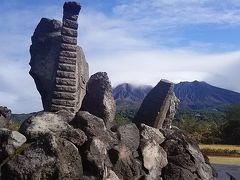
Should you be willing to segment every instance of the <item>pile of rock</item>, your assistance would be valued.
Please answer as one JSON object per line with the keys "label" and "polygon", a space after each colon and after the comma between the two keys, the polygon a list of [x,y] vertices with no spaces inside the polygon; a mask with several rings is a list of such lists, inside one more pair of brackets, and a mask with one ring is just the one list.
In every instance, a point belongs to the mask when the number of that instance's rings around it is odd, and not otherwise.
{"label": "pile of rock", "polygon": [[49,179],[114,180],[170,180],[187,179],[206,180],[215,180],[214,171],[199,150],[197,143],[180,130],[170,126],[176,111],[178,101],[173,92],[173,83],[162,79],[154,89],[145,98],[133,122],[117,127],[114,122],[116,107],[112,94],[112,88],[107,73],[100,72],[95,74],[88,80],[88,67],[81,49],[76,45],[77,29],[78,25],[76,21],[80,10],[80,5],[74,2],[69,2],[64,5],[63,27],[59,21],[54,20],[42,19],[36,29],[32,38],[31,55],[31,74],[41,95],[43,104],[44,110],[24,121],[18,132],[4,129],[6,120],[10,117],[8,109],[0,107],[0,123],[4,124],[0,129],[0,178],[4,180],[11,179]]}
{"label": "pile of rock", "polygon": [[1,142],[0,151],[0,158],[2,179],[81,179],[86,180],[109,179],[107,180],[130,179],[165,180],[192,179],[207,180],[214,179],[214,172],[201,153],[196,143],[180,130],[176,128],[168,129],[158,129],[142,124],[138,127],[133,123],[111,128],[115,130],[112,131],[106,127],[104,120],[85,111],[79,111],[75,117],[71,118],[72,113],[64,110],[57,112],[41,112],[25,121],[18,132],[5,129],[0,129],[0,138]]}

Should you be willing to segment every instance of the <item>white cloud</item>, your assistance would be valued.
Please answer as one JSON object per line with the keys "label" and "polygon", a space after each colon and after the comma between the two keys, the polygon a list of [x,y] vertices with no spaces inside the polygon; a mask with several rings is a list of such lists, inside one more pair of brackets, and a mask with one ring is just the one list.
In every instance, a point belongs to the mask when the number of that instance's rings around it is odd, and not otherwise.
{"label": "white cloud", "polygon": [[166,28],[173,26],[183,25],[208,23],[219,24],[240,24],[240,13],[239,9],[240,3],[239,1],[232,0],[228,1],[210,0],[150,0],[146,1],[138,0],[131,0],[123,3],[115,7],[114,11],[116,16],[120,16],[126,19],[131,20],[138,24],[139,27],[146,28],[145,25],[156,26],[166,26]]}
{"label": "white cloud", "polygon": [[187,50],[172,50],[164,51],[160,50],[142,51],[143,52],[134,51],[111,55],[111,54],[105,56],[103,60],[95,60],[95,63],[90,65],[92,72],[103,71],[107,71],[112,81],[113,85],[124,82],[131,82],[139,84],[149,84],[154,85],[161,79],[168,79],[174,82],[199,80],[206,81],[221,87],[230,88],[236,87],[233,89],[240,92],[240,86],[239,88],[240,81],[235,72],[231,72],[231,68],[228,66],[239,67],[240,51],[236,52],[217,54],[205,54],[197,53]]}

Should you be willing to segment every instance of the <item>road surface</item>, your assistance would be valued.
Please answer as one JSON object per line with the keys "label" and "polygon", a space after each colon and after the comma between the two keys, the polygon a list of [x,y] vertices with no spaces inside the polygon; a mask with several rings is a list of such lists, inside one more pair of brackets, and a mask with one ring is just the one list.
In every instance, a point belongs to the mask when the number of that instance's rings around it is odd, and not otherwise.
{"label": "road surface", "polygon": [[218,174],[218,180],[230,180],[230,177],[225,173],[227,172],[237,179],[238,180],[240,180],[240,166],[232,165],[224,165],[216,164],[212,164],[213,168],[214,167]]}

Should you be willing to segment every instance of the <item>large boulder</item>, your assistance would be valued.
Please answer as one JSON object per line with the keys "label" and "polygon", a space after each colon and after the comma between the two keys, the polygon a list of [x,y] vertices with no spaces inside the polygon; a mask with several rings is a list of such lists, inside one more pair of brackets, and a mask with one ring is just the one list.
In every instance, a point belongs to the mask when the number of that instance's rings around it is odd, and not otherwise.
{"label": "large boulder", "polygon": [[48,134],[59,135],[61,132],[66,130],[71,127],[68,123],[73,117],[70,112],[66,111],[60,111],[56,113],[48,112],[40,112],[33,116],[32,116],[23,122],[19,130],[21,133],[25,135],[28,139],[32,139],[40,137],[42,135]]}
{"label": "large boulder", "polygon": [[83,173],[81,159],[77,148],[70,142],[66,140],[61,138],[57,138],[49,134],[41,137],[41,138],[34,142],[32,142],[25,147],[22,152],[11,159],[3,165],[2,170],[2,180],[13,179],[30,179],[34,180],[43,179],[80,179]]}
{"label": "large boulder", "polygon": [[143,123],[149,126],[157,128],[162,128],[168,112],[171,105],[171,100],[174,95],[174,84],[166,80],[161,80],[148,94],[144,99],[134,119],[135,123],[139,124]]}
{"label": "large boulder", "polygon": [[6,107],[0,106],[0,128],[7,128],[9,126],[11,118],[11,110]]}
{"label": "large boulder", "polygon": [[113,126],[115,117],[116,110],[116,106],[112,93],[112,88],[108,77],[106,72],[99,72],[91,76],[87,84],[87,92],[82,103],[81,111],[87,111],[92,114],[104,120],[105,123],[107,128],[109,128]]}
{"label": "large boulder", "polygon": [[[52,99],[53,93],[56,89],[63,92],[74,92],[76,97],[74,111],[79,109],[86,91],[86,84],[88,80],[89,76],[89,69],[82,48],[78,46],[74,47],[74,49],[76,52],[76,60],[72,61],[69,59],[62,59],[62,64],[59,63],[59,55],[62,48],[69,48],[61,45],[62,39],[61,31],[62,29],[62,23],[57,20],[51,20],[46,18],[42,18],[36,28],[34,33],[32,37],[32,44],[30,48],[31,59],[30,62],[31,69],[29,73],[33,78],[35,82],[37,88],[41,96],[42,100],[43,107],[45,111],[52,111]],[[56,71],[57,68],[61,68],[65,70],[71,71],[72,67],[76,69],[76,74],[75,78],[67,81],[56,79],[57,72]],[[69,24],[75,28],[79,27],[77,23]],[[55,88],[55,82],[62,84]],[[67,24],[64,22],[65,26]]]}
{"label": "large boulder", "polygon": [[167,157],[167,155],[163,148],[159,145],[164,142],[165,138],[159,129],[153,128],[144,124],[141,124],[140,133],[140,149],[144,168],[147,169],[147,173],[145,177],[145,179],[160,179],[161,177],[162,168],[166,166],[168,162]]}
{"label": "large boulder", "polygon": [[109,149],[111,145],[114,144],[118,143],[117,135],[111,131],[107,129],[103,120],[103,119],[100,118],[93,115],[86,111],[80,111],[76,114],[75,118],[69,123],[75,128],[78,128],[82,130],[87,136],[89,140],[90,140],[95,137],[96,137],[106,144]]}
{"label": "large boulder", "polygon": [[193,180],[191,179],[211,180],[215,179],[215,173],[214,171],[208,162],[204,157],[200,150],[196,141],[179,129],[174,126],[171,130],[167,129],[163,130],[166,139],[162,145],[162,146],[167,153],[168,159],[168,165],[163,169],[162,176],[164,180],[172,179],[173,180],[186,179]]}
{"label": "large boulder", "polygon": [[138,148],[140,143],[140,136],[139,131],[137,127],[134,123],[128,123],[130,124],[123,125],[118,127],[117,130],[117,134],[119,139],[122,145],[123,144],[125,145],[133,152],[137,151]]}
{"label": "large boulder", "polygon": [[166,166],[168,164],[167,155],[166,153],[161,146],[154,141],[153,142],[143,143],[145,144],[141,145],[141,151],[143,159],[143,163],[144,167],[148,170],[148,176],[152,178],[153,179],[159,179],[161,176],[162,172],[162,168]]}
{"label": "large boulder", "polygon": [[[15,152],[8,161],[4,162],[2,169],[2,179],[78,179],[82,177],[83,173],[82,163],[80,153],[78,149],[87,141],[87,137],[83,131],[79,129],[75,129],[67,123],[73,119],[72,113],[64,110],[56,113],[48,112],[40,112],[23,122],[20,128],[20,132],[24,134],[27,138],[27,142],[19,148],[16,154]],[[12,133],[13,135],[8,137],[8,143],[13,150],[13,146],[19,146],[26,141],[25,137],[19,133]]]}
{"label": "large boulder", "polygon": [[24,121],[19,130],[21,133],[25,135],[28,139],[32,141],[40,139],[41,137],[46,135],[47,134],[53,135],[54,136],[63,138],[71,142],[77,146],[79,147],[84,144],[84,143],[87,139],[87,137],[83,131],[79,129],[75,129],[67,123],[72,120],[73,117],[71,113],[63,110],[56,113],[48,112],[42,112],[38,113],[34,116],[31,117],[25,121]]}
{"label": "large boulder", "polygon": [[162,144],[160,143],[164,142],[165,138],[164,136],[159,129],[154,128],[146,125],[145,124],[141,124],[140,132],[141,136],[141,143],[155,142],[157,144]]}
{"label": "large boulder", "polygon": [[86,111],[80,111],[76,114],[75,118],[69,123],[75,128],[79,128],[83,130],[87,135],[87,136],[91,137],[96,136],[100,136],[106,133],[107,130],[105,126],[104,121],[100,118],[93,115]]}
{"label": "large boulder", "polygon": [[26,137],[18,132],[16,131],[11,131],[7,129],[3,128],[1,128],[0,131],[0,165],[2,161],[8,157],[14,155],[17,149],[23,145],[26,141]]}

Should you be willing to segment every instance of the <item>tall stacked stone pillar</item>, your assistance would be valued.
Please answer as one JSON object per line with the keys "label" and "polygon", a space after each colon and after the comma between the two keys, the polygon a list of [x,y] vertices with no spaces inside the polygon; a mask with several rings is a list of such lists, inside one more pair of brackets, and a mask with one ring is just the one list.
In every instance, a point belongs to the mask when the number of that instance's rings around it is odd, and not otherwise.
{"label": "tall stacked stone pillar", "polygon": [[61,47],[59,55],[57,68],[56,72],[56,76],[55,87],[53,92],[52,99],[51,111],[58,111],[64,109],[66,109],[72,112],[76,112],[77,110],[76,105],[77,107],[77,90],[78,80],[77,75],[78,77],[77,66],[77,39],[78,31],[77,33],[78,25],[77,20],[81,7],[78,3],[74,2],[66,2],[63,8],[64,12],[63,17],[63,24],[61,32],[62,38],[60,47]]}

